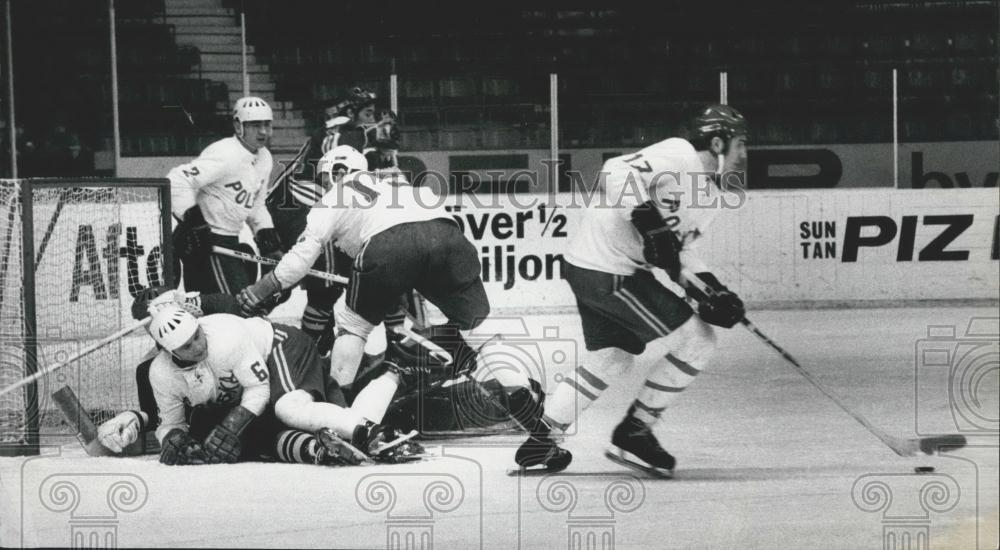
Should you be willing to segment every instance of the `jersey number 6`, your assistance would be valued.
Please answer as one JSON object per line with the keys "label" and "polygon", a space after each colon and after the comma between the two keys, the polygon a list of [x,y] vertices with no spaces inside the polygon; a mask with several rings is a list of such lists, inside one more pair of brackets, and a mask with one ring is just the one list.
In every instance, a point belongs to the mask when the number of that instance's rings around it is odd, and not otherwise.
{"label": "jersey number 6", "polygon": [[258,379],[259,381],[263,382],[268,379],[268,374],[267,369],[262,366],[259,361],[255,361],[250,367],[251,370]]}

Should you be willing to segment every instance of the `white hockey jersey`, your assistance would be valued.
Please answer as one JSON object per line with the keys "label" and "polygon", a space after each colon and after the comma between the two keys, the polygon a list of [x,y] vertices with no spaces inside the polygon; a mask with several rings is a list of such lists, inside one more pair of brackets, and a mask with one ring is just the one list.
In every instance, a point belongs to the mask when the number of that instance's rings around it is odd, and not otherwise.
{"label": "white hockey jersey", "polygon": [[452,219],[444,209],[444,200],[429,188],[398,184],[401,173],[382,178],[371,172],[354,172],[327,192],[308,214],[306,227],[291,250],[285,255],[273,272],[285,289],[302,279],[323,250],[324,243],[333,242],[338,249],[355,258],[371,237],[396,225],[440,218]]}
{"label": "white hockey jersey", "polygon": [[712,172],[707,171],[690,142],[679,138],[671,138],[652,145],[638,152],[609,159],[604,164],[598,190],[583,214],[580,225],[570,241],[564,260],[578,267],[620,275],[631,275],[638,269],[650,269],[643,257],[643,238],[631,222],[632,209],[648,200],[655,202],[667,226],[677,233],[683,245],[680,256],[681,264],[695,272],[706,271],[706,266],[695,254],[694,244],[725,204],[723,193],[712,181]]}
{"label": "white hockey jersey", "polygon": [[274,227],[265,205],[267,187],[273,165],[271,153],[263,146],[255,154],[246,149],[236,137],[232,136],[212,143],[194,160],[171,169],[167,176],[171,182],[171,202],[173,214],[180,220],[188,209],[197,204],[213,232],[221,235],[238,236],[245,222],[255,235],[259,229]]}
{"label": "white hockey jersey", "polygon": [[243,318],[228,314],[211,314],[198,319],[207,341],[207,358],[191,367],[182,369],[175,364],[169,352],[161,351],[152,362],[150,370],[150,381],[159,411],[160,423],[156,431],[156,438],[161,441],[174,428],[188,429],[185,414],[185,404],[194,406],[208,403],[228,408],[241,405],[257,415],[262,414],[270,399],[270,385],[266,358],[270,354],[274,336],[274,331],[269,321],[261,318]]}

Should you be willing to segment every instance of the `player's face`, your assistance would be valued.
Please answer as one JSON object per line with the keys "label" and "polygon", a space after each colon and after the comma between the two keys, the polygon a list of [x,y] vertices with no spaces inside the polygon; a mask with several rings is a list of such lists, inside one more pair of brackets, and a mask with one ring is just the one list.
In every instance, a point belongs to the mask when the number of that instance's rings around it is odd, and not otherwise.
{"label": "player's face", "polygon": [[189,339],[187,343],[172,351],[173,355],[180,360],[190,362],[196,362],[204,360],[207,356],[207,341],[202,328],[198,327],[194,335]]}
{"label": "player's face", "polygon": [[362,124],[375,124],[375,108],[373,104],[360,110],[357,115],[357,123]]}
{"label": "player's face", "polygon": [[262,147],[266,147],[272,134],[272,121],[252,121],[243,123],[243,135],[242,140],[246,145],[255,151]]}
{"label": "player's face", "polygon": [[747,140],[746,136],[735,136],[730,141],[728,151],[724,157],[724,171],[745,171],[747,166]]}

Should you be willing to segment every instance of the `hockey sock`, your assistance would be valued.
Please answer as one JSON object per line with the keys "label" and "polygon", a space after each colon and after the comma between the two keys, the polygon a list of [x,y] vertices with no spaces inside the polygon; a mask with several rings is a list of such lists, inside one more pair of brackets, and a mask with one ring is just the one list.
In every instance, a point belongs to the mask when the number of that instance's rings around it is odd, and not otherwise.
{"label": "hockey sock", "polygon": [[652,368],[651,372],[633,403],[635,409],[634,417],[647,424],[654,424],[666,409],[706,366],[715,348],[715,334],[708,325],[696,317],[693,318],[676,330],[670,337],[676,341],[674,349]]}
{"label": "hockey sock", "polygon": [[329,428],[342,437],[350,438],[356,426],[365,420],[359,413],[351,409],[346,409],[335,404],[315,401],[312,396],[304,390],[295,390],[280,397],[274,406],[275,414],[279,420],[288,426],[309,432],[314,432],[322,428]]}
{"label": "hockey sock", "polygon": [[577,420],[577,416],[589,407],[608,387],[608,382],[623,373],[632,363],[632,355],[619,348],[605,348],[600,350],[589,352],[585,364],[580,366],[560,382],[551,398],[546,401],[544,418],[552,428],[564,430],[571,424]]}
{"label": "hockey sock", "polygon": [[278,460],[282,462],[297,463],[306,463],[311,464],[315,462],[318,442],[316,438],[310,433],[298,430],[283,430],[277,435],[276,444],[275,455]]}
{"label": "hockey sock", "polygon": [[381,422],[392,399],[395,394],[399,384],[399,376],[392,372],[387,372],[368,383],[356,396],[351,406],[351,410],[363,417],[377,423]]}
{"label": "hockey sock", "polygon": [[332,316],[332,312],[328,309],[324,310],[316,307],[310,304],[306,304],[301,321],[301,327],[302,331],[315,340],[318,340],[320,336],[323,332]]}

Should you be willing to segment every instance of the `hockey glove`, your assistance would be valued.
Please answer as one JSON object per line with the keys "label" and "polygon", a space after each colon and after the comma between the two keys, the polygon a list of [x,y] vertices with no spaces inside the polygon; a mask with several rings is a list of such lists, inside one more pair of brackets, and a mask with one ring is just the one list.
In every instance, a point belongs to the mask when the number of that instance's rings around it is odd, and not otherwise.
{"label": "hockey glove", "polygon": [[264,228],[256,232],[255,239],[260,255],[274,259],[280,259],[283,255],[281,248],[281,241],[276,229],[272,228]]}
{"label": "hockey glove", "polygon": [[242,406],[237,406],[226,416],[218,426],[211,431],[205,441],[204,447],[208,463],[212,464],[221,463],[233,463],[237,462],[242,451],[240,436],[256,415]]}
{"label": "hockey glove", "polygon": [[184,259],[203,256],[209,253],[211,245],[211,230],[198,206],[193,206],[185,212],[183,218],[173,232],[173,243],[175,254],[180,259]]}
{"label": "hockey glove", "polygon": [[122,452],[124,448],[136,441],[145,423],[143,413],[136,411],[126,411],[99,425],[97,432],[98,441],[106,448],[116,453]]}
{"label": "hockey glove", "polygon": [[688,285],[688,293],[699,302],[698,313],[705,322],[725,328],[731,328],[745,316],[745,309],[742,300],[725,286],[710,272],[703,272],[695,275],[707,284],[709,290],[707,294],[702,292],[693,285]]}
{"label": "hockey glove", "polygon": [[195,317],[200,317],[204,314],[201,305],[201,295],[199,291],[184,292],[180,290],[170,290],[149,302],[147,309],[148,314],[153,315],[168,305],[175,305],[183,309]]}
{"label": "hockey glove", "polygon": [[665,270],[672,280],[677,280],[680,270],[680,260],[679,256],[682,244],[675,233],[667,227],[654,204],[653,201],[648,201],[633,209],[631,216],[631,221],[643,238],[643,252],[644,258],[648,263]]}
{"label": "hockey glove", "polygon": [[274,296],[281,293],[283,287],[272,271],[253,284],[241,290],[237,297],[240,308],[243,314],[248,317],[261,313],[263,305],[271,301]]}
{"label": "hockey glove", "polygon": [[164,285],[159,286],[149,287],[139,292],[133,302],[131,309],[131,315],[136,320],[140,320],[144,319],[150,315],[148,308],[151,303],[157,298],[163,294],[168,292],[172,289]]}
{"label": "hockey glove", "polygon": [[187,465],[204,464],[208,461],[201,445],[186,431],[176,427],[164,437],[161,447],[160,462],[167,465]]}

